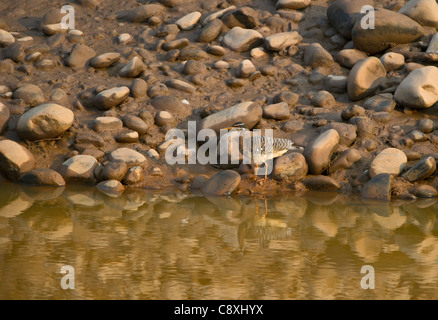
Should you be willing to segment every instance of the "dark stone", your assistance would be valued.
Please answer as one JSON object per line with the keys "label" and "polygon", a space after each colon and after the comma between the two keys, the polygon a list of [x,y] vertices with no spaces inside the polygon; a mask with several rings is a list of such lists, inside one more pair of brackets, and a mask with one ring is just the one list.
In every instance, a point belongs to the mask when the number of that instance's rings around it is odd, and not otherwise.
{"label": "dark stone", "polygon": [[365,184],[362,190],[361,195],[363,199],[374,200],[386,201],[390,201],[391,197],[392,184],[394,179],[392,175],[386,173],[382,173],[377,175]]}
{"label": "dark stone", "polygon": [[53,170],[46,168],[36,169],[23,173],[19,178],[17,182],[25,184],[45,186],[51,186],[58,187],[66,185],[65,181],[61,175],[57,172]]}
{"label": "dark stone", "polygon": [[326,191],[331,192],[339,190],[341,188],[338,182],[333,179],[333,178],[326,176],[318,176],[309,178],[303,180],[303,184],[309,189],[311,190],[322,191]]}
{"label": "dark stone", "polygon": [[232,170],[226,170],[216,174],[209,179],[201,188],[202,192],[206,195],[215,196],[225,196],[230,195],[235,192],[239,185],[240,185],[241,179],[240,175],[236,172]]}
{"label": "dark stone", "polygon": [[428,156],[419,162],[413,167],[401,176],[405,179],[410,182],[414,182],[420,180],[425,179],[429,177],[435,172],[436,168],[436,160],[432,156]]}

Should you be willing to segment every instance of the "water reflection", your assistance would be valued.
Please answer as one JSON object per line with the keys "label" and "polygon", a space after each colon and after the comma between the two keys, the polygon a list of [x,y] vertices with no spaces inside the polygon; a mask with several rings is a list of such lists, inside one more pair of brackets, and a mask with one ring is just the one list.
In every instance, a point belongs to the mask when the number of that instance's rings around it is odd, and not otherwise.
{"label": "water reflection", "polygon": [[[438,299],[438,230],[436,219],[438,208],[436,201],[368,203],[336,194],[317,194],[272,198],[208,198],[191,196],[181,193],[161,194],[129,189],[119,198],[108,197],[91,188],[75,187],[51,189],[5,185],[0,194],[0,299],[426,299]],[[374,266],[376,274],[375,290],[364,290],[360,288],[361,267],[366,264]],[[75,290],[63,290],[60,285],[62,265],[72,265],[75,269]]]}

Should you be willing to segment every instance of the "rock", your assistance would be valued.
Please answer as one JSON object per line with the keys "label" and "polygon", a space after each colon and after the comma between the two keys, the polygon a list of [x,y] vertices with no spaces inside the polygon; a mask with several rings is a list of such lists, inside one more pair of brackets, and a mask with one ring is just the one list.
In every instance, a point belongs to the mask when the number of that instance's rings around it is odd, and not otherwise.
{"label": "rock", "polygon": [[239,65],[237,73],[240,78],[248,78],[250,75],[256,71],[256,69],[251,60],[247,59],[244,59]]}
{"label": "rock", "polygon": [[334,62],[333,58],[330,53],[326,50],[318,43],[313,43],[306,47],[306,48],[304,52],[304,65],[315,67],[330,67]]}
{"label": "rock", "polygon": [[296,106],[298,104],[300,96],[297,94],[292,92],[280,92],[274,96],[273,101],[275,103],[285,102],[292,108]]}
{"label": "rock", "polygon": [[114,137],[116,142],[121,143],[134,143],[138,142],[139,136],[138,132],[134,131],[125,131],[118,134]]}
{"label": "rock", "polygon": [[246,51],[261,44],[261,39],[264,37],[260,33],[254,30],[250,29],[246,29],[239,27],[234,27],[225,35],[223,39],[223,43],[231,49],[235,51],[240,52]]}
{"label": "rock", "polygon": [[284,123],[282,127],[282,130],[286,132],[291,133],[297,132],[303,129],[304,125],[305,124],[301,121],[288,121]]}
{"label": "rock", "polygon": [[149,128],[149,127],[144,120],[139,117],[132,115],[126,115],[123,119],[123,124],[128,128],[137,132],[138,132],[139,135],[143,135],[147,133]]}
{"label": "rock", "polygon": [[168,87],[163,83],[158,83],[160,84],[155,84],[150,87],[147,92],[147,94],[150,98],[154,98],[158,96],[164,95],[168,95],[170,93]]}
{"label": "rock", "polygon": [[283,32],[274,34],[267,37],[266,37],[264,41],[266,49],[272,51],[280,51],[287,48],[291,46],[297,45],[297,44],[302,42],[303,39],[297,31],[293,31],[289,32]]}
{"label": "rock", "polygon": [[251,101],[246,101],[233,106],[223,110],[215,113],[203,119],[200,124],[199,130],[204,129],[214,129],[218,134],[221,128],[231,127],[234,123],[239,122],[244,122],[247,128],[251,129],[261,120],[263,112],[261,106]]}
{"label": "rock", "polygon": [[268,105],[263,107],[263,116],[264,118],[280,120],[284,120],[289,118],[290,117],[290,113],[288,104],[285,102],[280,102],[280,103]]}
{"label": "rock", "polygon": [[260,22],[257,17],[257,12],[253,9],[249,7],[242,7],[235,10],[227,12],[222,18],[223,23],[230,29],[237,26],[244,28],[253,29],[260,25]]}
{"label": "rock", "polygon": [[299,153],[289,153],[279,157],[274,160],[274,167],[272,173],[273,178],[280,181],[285,180],[298,181],[302,179],[306,176],[308,172],[308,168],[305,157]]}
{"label": "rock", "polygon": [[190,84],[184,81],[176,79],[172,79],[165,82],[165,83],[167,87],[171,88],[188,93],[189,93],[193,94],[196,90],[196,88]]}
{"label": "rock", "polygon": [[343,37],[349,40],[352,38],[351,32],[353,28],[357,21],[361,19],[362,15],[360,13],[363,6],[369,5],[374,6],[374,0],[336,0],[330,4],[327,10],[327,16],[330,23]]}
{"label": "rock", "polygon": [[200,32],[198,36],[197,41],[205,43],[208,43],[214,40],[218,37],[221,32],[223,28],[223,24],[221,20],[219,19],[214,19],[205,26]]}
{"label": "rock", "polygon": [[399,69],[403,67],[405,63],[405,59],[403,55],[399,53],[391,52],[387,52],[389,53],[384,54],[380,59],[383,65],[387,72],[392,71]]}
{"label": "rock", "polygon": [[381,173],[376,176],[366,183],[361,191],[361,195],[363,199],[383,201],[390,201],[391,197],[392,186],[394,178],[393,176],[387,173]]}
{"label": "rock", "polygon": [[91,66],[95,68],[105,68],[110,66],[120,61],[120,57],[121,57],[120,53],[114,52],[109,52],[97,56],[93,58],[90,62],[90,66]]}
{"label": "rock", "polygon": [[348,78],[344,76],[328,75],[324,80],[324,88],[329,92],[333,93],[342,94],[346,92],[348,83]]}
{"label": "rock", "polygon": [[165,111],[158,111],[155,118],[155,122],[157,126],[163,126],[172,125],[175,121],[174,117],[169,112]]}
{"label": "rock", "polygon": [[132,81],[130,90],[132,97],[136,98],[140,98],[145,96],[147,92],[148,87],[146,81],[145,81],[142,79],[137,78]]}
{"label": "rock", "polygon": [[333,178],[326,176],[317,176],[315,177],[308,178],[304,180],[303,179],[303,184],[310,190],[333,192],[338,190],[341,188],[338,182],[333,179]]}
{"label": "rock", "polygon": [[371,138],[374,134],[375,125],[374,124],[372,120],[367,117],[360,116],[356,116],[352,118],[351,118],[349,122],[354,125],[355,125],[357,129],[357,133],[358,137],[363,138]]}
{"label": "rock", "polygon": [[438,100],[438,68],[433,66],[428,66],[423,68],[412,71],[400,84],[395,92],[394,97],[397,103],[402,106],[417,109],[422,109],[432,107]]}
{"label": "rock", "polygon": [[129,63],[124,66],[119,72],[119,76],[124,77],[132,78],[136,77],[142,72],[146,69],[146,67],[143,62],[139,57],[133,57],[129,62]]}
{"label": "rock", "polygon": [[147,161],[147,160],[144,155],[132,149],[123,147],[124,148],[119,148],[115,150],[110,153],[110,158],[112,161],[119,160],[124,161],[127,165],[130,168],[134,166],[140,166],[144,165]]}
{"label": "rock", "polygon": [[368,57],[368,56],[365,52],[355,49],[344,49],[340,51],[339,51],[335,57],[337,62],[343,67],[351,69],[357,62],[364,59]]}
{"label": "rock", "polygon": [[66,92],[62,89],[60,88],[55,88],[57,89],[53,89],[50,93],[50,100],[57,103],[58,104],[62,105],[67,103],[68,101],[67,102],[68,97]]}
{"label": "rock", "polygon": [[142,182],[144,179],[144,175],[143,168],[139,166],[135,166],[131,168],[130,168],[125,176],[122,181],[123,184],[130,185],[136,184]]}
{"label": "rock", "polygon": [[115,117],[98,117],[93,121],[92,126],[93,124],[93,129],[97,132],[101,132],[107,130],[117,130],[121,129],[123,125],[121,120],[119,118]]}
{"label": "rock", "polygon": [[105,165],[103,169],[99,175],[99,179],[103,181],[106,180],[114,180],[121,181],[127,172],[128,171],[128,167],[124,161],[118,160],[114,160],[116,161],[112,161]]}
{"label": "rock", "polygon": [[169,112],[175,116],[181,116],[181,117],[185,116],[189,114],[189,110],[187,105],[183,104],[179,99],[174,96],[169,95],[166,95],[162,96],[158,96],[154,98],[153,98],[151,103],[154,108],[158,111],[165,111]]}
{"label": "rock", "polygon": [[405,173],[401,176],[405,179],[410,182],[413,182],[428,178],[429,177],[436,171],[436,161],[432,156],[428,156],[419,162]]}
{"label": "rock", "polygon": [[356,48],[371,54],[380,52],[388,48],[392,44],[404,44],[412,42],[420,38],[423,34],[423,29],[417,22],[402,14],[393,11],[380,8],[376,8],[374,11],[375,15],[375,24],[374,28],[362,29],[360,20],[359,22],[358,20],[352,30],[352,38]]}
{"label": "rock", "polygon": [[186,30],[185,31],[193,29],[196,24],[199,20],[201,16],[201,14],[199,11],[195,11],[195,12],[190,13],[179,19],[174,23],[182,30]]}
{"label": "rock", "polygon": [[2,29],[0,29],[0,46],[2,47],[6,47],[15,42],[15,39],[9,32]]}
{"label": "rock", "polygon": [[0,134],[2,134],[5,130],[7,127],[10,115],[10,112],[8,108],[4,104],[0,102]]}
{"label": "rock", "polygon": [[313,141],[309,143],[306,147],[303,154],[306,158],[309,169],[309,173],[315,175],[319,175],[328,167],[330,163],[331,157],[339,143],[340,138],[338,133],[335,129],[331,129],[322,133]]}
{"label": "rock", "polygon": [[96,185],[96,188],[101,192],[108,196],[113,197],[118,197],[123,193],[125,189],[123,185],[117,180],[107,180],[101,182]]}
{"label": "rock", "polygon": [[23,44],[18,42],[17,42],[10,44],[7,48],[3,49],[3,58],[6,59],[11,59],[15,62],[18,63],[24,60],[25,56],[25,51],[24,53],[25,48]]}
{"label": "rock", "polygon": [[188,60],[205,60],[209,58],[208,54],[203,50],[201,49],[189,47],[184,49],[183,49],[178,56],[178,59],[183,61]]}
{"label": "rock", "polygon": [[311,0],[278,0],[276,5],[276,9],[287,9],[300,10],[310,6]]}
{"label": "rock", "polygon": [[137,7],[134,9],[125,12],[121,12],[117,17],[119,19],[124,19],[130,22],[139,23],[147,21],[151,17],[159,15],[164,11],[164,7],[162,5],[153,3],[152,4],[148,4]]}
{"label": "rock", "polygon": [[438,3],[434,0],[409,0],[399,11],[399,13],[403,14],[409,17],[420,24],[424,26],[429,26],[438,29]]}
{"label": "rock", "polygon": [[360,100],[366,97],[371,95],[378,87],[386,77],[386,71],[381,62],[378,58],[374,57],[370,57],[356,63],[349,75],[348,82],[348,93],[350,100],[355,101]]}
{"label": "rock", "polygon": [[128,33],[121,33],[117,38],[119,44],[122,45],[126,45],[132,42],[133,42],[134,39],[133,36]]}
{"label": "rock", "polygon": [[324,130],[326,130],[333,129],[337,131],[339,135],[339,143],[346,146],[349,146],[353,144],[357,137],[356,128],[355,126],[351,124],[339,123],[334,122],[328,124],[324,126]]}
{"label": "rock", "polygon": [[370,98],[366,100],[363,106],[365,109],[372,110],[376,112],[391,112],[395,109],[396,103],[391,93],[383,93],[378,95],[377,95]]}
{"label": "rock", "polygon": [[227,13],[236,9],[236,6],[232,5],[228,7],[216,12],[211,14],[205,18],[202,22],[203,27],[204,26],[210,22],[215,19],[218,19],[225,15]]}
{"label": "rock", "polygon": [[45,100],[44,94],[42,90],[37,86],[32,84],[28,84],[20,87],[14,91],[12,98],[15,99],[21,99],[27,104],[31,106],[35,106],[44,102]]}
{"label": "rock", "polygon": [[67,57],[65,61],[67,66],[74,68],[77,68],[84,67],[87,61],[94,57],[95,57],[96,53],[93,49],[89,47],[84,44],[77,43],[73,45],[73,46],[69,56]]}
{"label": "rock", "polygon": [[189,60],[184,64],[184,68],[183,70],[186,75],[192,75],[201,74],[206,71],[206,67],[205,64],[199,61],[193,60]]}
{"label": "rock", "polygon": [[74,119],[74,115],[72,111],[64,107],[54,103],[46,103],[33,108],[23,114],[18,120],[16,129],[19,136],[23,139],[30,140],[30,141],[54,138],[62,134],[72,126]]}
{"label": "rock", "polygon": [[66,182],[83,182],[92,183],[95,181],[94,170],[97,165],[97,160],[93,156],[87,155],[75,155],[67,160],[63,163],[58,171],[63,177]]}
{"label": "rock", "polygon": [[412,193],[413,194],[417,197],[420,198],[436,198],[438,195],[438,191],[433,187],[429,185],[419,185],[415,187]]}
{"label": "rock", "polygon": [[208,196],[227,196],[232,194],[238,187],[240,185],[241,179],[240,175],[236,172],[232,170],[224,170],[212,176],[201,188],[203,193]]}
{"label": "rock", "polygon": [[329,108],[333,107],[336,103],[335,99],[331,93],[327,91],[319,91],[317,94],[312,97],[311,102],[315,107],[324,108]]}
{"label": "rock", "polygon": [[330,173],[337,172],[335,171],[349,169],[355,163],[361,159],[361,155],[359,151],[355,149],[348,149],[342,153],[334,162],[330,167]]}
{"label": "rock", "polygon": [[167,42],[162,45],[162,49],[166,51],[168,51],[176,49],[180,49],[187,46],[190,42],[187,38],[179,38],[181,39],[177,39],[170,41]]}
{"label": "rock", "polygon": [[369,173],[370,177],[373,178],[378,175],[382,173],[392,174],[390,175],[398,176],[402,170],[406,167],[407,162],[407,158],[404,152],[398,149],[394,148],[387,148],[380,152],[372,162],[370,166]]}
{"label": "rock", "polygon": [[427,133],[431,133],[434,129],[434,121],[430,119],[424,118],[420,120],[419,121],[417,125],[418,125],[419,130],[427,134]]}
{"label": "rock", "polygon": [[41,169],[34,169],[26,172],[21,175],[18,180],[19,183],[26,184],[42,186],[46,186],[59,187],[66,185],[65,181],[61,175],[57,172],[53,170],[46,168]]}
{"label": "rock", "polygon": [[94,98],[94,104],[98,109],[102,110],[106,110],[116,106],[123,102],[128,97],[130,93],[130,89],[125,86],[120,87],[115,87],[110,89],[104,90],[97,94]]}
{"label": "rock", "polygon": [[104,146],[104,139],[99,135],[91,131],[87,132],[83,132],[79,133],[76,137],[76,144],[85,145],[91,145],[95,147],[99,148]]}
{"label": "rock", "polygon": [[435,33],[433,37],[432,37],[430,42],[426,51],[428,53],[433,53],[438,54],[438,33]]}
{"label": "rock", "polygon": [[375,122],[380,123],[389,123],[391,119],[391,117],[390,113],[386,112],[374,112],[372,116],[372,118]]}
{"label": "rock", "polygon": [[17,180],[22,173],[29,171],[35,168],[35,159],[32,153],[28,149],[21,145],[11,140],[0,140],[0,170],[8,179],[13,180]]}

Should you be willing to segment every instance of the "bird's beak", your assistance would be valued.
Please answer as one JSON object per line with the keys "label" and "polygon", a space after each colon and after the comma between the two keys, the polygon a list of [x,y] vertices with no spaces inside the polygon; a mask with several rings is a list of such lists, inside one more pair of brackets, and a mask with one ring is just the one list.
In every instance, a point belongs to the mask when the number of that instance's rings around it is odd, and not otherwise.
{"label": "bird's beak", "polygon": [[225,127],[227,128],[222,128],[222,130],[230,130],[234,128],[232,127]]}

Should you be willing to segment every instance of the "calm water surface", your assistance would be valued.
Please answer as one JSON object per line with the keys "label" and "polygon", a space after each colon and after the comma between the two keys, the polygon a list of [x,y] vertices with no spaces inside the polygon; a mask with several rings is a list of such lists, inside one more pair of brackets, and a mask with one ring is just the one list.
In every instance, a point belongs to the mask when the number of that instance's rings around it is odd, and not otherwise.
{"label": "calm water surface", "polygon": [[[49,189],[8,185],[2,187],[0,193],[0,299],[438,299],[438,225],[436,221],[438,208],[434,200],[385,204],[364,204],[359,200],[335,194],[314,194],[303,196],[270,198],[266,201],[261,197],[215,199],[185,195],[181,193],[157,194],[139,190],[126,192],[120,198],[110,198],[94,190],[81,187],[62,189]],[[75,272],[75,290],[61,289],[61,268],[64,264],[72,266]],[[361,289],[361,267],[371,265],[375,271],[375,290]]]}

